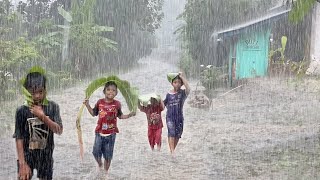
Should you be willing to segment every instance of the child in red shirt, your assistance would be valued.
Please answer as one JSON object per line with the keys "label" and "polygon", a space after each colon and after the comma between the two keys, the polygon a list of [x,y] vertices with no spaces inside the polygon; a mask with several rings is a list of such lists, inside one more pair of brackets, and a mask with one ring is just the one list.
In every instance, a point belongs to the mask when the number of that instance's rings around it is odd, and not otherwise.
{"label": "child in red shirt", "polygon": [[140,111],[146,113],[148,125],[148,138],[151,149],[154,150],[154,147],[157,143],[157,150],[160,151],[161,147],[161,137],[163,124],[162,122],[161,113],[164,109],[164,104],[159,95],[158,98],[150,97],[150,101],[149,101],[148,105],[142,106],[141,104],[141,100],[139,99],[138,107]]}
{"label": "child in red shirt", "polygon": [[112,81],[106,83],[104,87],[103,92],[105,94],[105,98],[99,99],[93,109],[91,107],[87,98],[84,102],[89,112],[93,116],[97,116],[99,117],[95,131],[96,137],[95,135],[95,140],[93,148],[93,154],[97,162],[99,167],[102,167],[103,163],[102,162],[102,155],[105,159],[104,164],[104,168],[106,172],[108,172],[113,156],[114,145],[115,143],[116,135],[119,131],[117,125],[117,119],[127,119],[133,116],[135,116],[135,112],[132,112],[126,115],[122,113],[121,107],[121,103],[114,99],[118,92],[117,84]]}

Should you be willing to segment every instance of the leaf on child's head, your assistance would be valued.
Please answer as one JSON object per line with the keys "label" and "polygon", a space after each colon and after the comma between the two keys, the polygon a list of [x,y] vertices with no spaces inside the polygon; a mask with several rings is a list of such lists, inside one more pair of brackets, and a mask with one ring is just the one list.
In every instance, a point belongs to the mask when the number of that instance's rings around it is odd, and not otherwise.
{"label": "leaf on child's head", "polygon": [[168,73],[167,76],[168,81],[171,83],[172,83],[173,79],[177,77],[179,74],[180,73]]}
{"label": "leaf on child's head", "polygon": [[[33,102],[32,96],[28,90],[24,87],[24,84],[26,80],[26,77],[23,77],[20,81],[20,82],[22,85],[22,92],[25,98],[26,102],[26,103],[29,107],[30,105],[34,103]],[[46,72],[45,71],[42,67],[38,66],[32,66],[34,67],[30,68],[27,74],[35,72],[37,72],[43,75],[45,75]],[[47,101],[46,98],[45,101]]]}
{"label": "leaf on child's head", "polygon": [[[85,91],[86,99],[90,98],[90,97],[94,92],[96,90],[101,87],[105,86],[106,83],[111,81],[115,83],[120,91],[123,97],[124,97],[130,111],[132,112],[136,112],[138,104],[138,89],[135,87],[131,87],[128,81],[122,80],[117,77],[118,76],[111,75],[113,76],[99,78],[91,82],[88,86]],[[80,124],[82,113],[84,107],[83,103],[78,113],[76,123],[78,135],[78,140],[80,145],[80,149],[81,157],[83,156],[83,146],[82,135],[81,124]]]}
{"label": "leaf on child's head", "polygon": [[86,98],[88,98],[92,95],[94,91],[101,87],[102,87],[108,82],[113,82],[117,85],[117,89],[118,88],[125,99],[127,104],[130,111],[136,112],[138,100],[138,89],[135,87],[131,87],[129,82],[125,80],[122,80],[116,76],[115,75],[111,75],[111,76],[99,78],[91,82],[85,90]]}
{"label": "leaf on child's head", "polygon": [[[27,74],[35,72],[37,72],[43,75],[47,74],[46,73],[44,69],[42,67],[38,66],[32,66],[34,67],[30,68],[28,72],[27,73]],[[21,84],[23,85],[25,83],[26,77],[23,77],[20,81]]]}
{"label": "leaf on child's head", "polygon": [[150,93],[152,94],[140,95],[138,99],[140,104],[141,105],[145,107],[146,107],[151,104],[151,99],[153,98],[157,100],[159,103],[160,99],[160,96],[154,93]]}
{"label": "leaf on child's head", "polygon": [[88,98],[92,95],[94,91],[103,86],[104,86],[107,81],[107,78],[103,77],[101,78],[99,78],[91,82],[88,86],[85,91],[85,95],[87,99]]}
{"label": "leaf on child's head", "polygon": [[46,73],[44,69],[42,67],[38,66],[34,66],[29,70],[28,74],[29,73],[37,72],[43,75],[47,74]]}

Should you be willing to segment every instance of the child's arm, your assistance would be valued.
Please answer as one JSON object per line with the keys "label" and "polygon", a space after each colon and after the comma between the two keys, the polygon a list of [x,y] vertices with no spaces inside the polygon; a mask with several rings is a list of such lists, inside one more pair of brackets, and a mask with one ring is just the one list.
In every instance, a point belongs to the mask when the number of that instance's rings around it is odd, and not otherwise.
{"label": "child's arm", "polygon": [[84,102],[83,102],[88,110],[89,113],[93,116],[95,116],[94,112],[89,103],[89,100],[87,99],[86,98]]}
{"label": "child's arm", "polygon": [[144,112],[144,110],[143,106],[140,105],[140,102],[138,102],[138,109],[142,112]]}
{"label": "child's arm", "polygon": [[136,115],[136,112],[130,112],[130,113],[126,115],[122,114],[123,115],[119,116],[119,119],[127,119],[131,117]]}
{"label": "child's arm", "polygon": [[160,96],[160,107],[161,111],[165,109],[165,107],[164,103],[161,98]]}
{"label": "child's arm", "polygon": [[34,105],[30,107],[30,109],[31,113],[35,115],[36,116],[48,126],[50,130],[51,130],[55,133],[60,135],[61,134],[62,134],[63,129],[59,124],[52,120],[47,116],[45,114],[41,106]]}
{"label": "child's arm", "polygon": [[26,162],[24,156],[23,139],[16,139],[16,148],[18,157],[18,161],[19,171],[18,173],[19,179],[29,179],[31,176],[31,170],[29,166]]}
{"label": "child's arm", "polygon": [[187,80],[186,79],[182,74],[182,72],[179,72],[179,77],[180,77],[182,81],[184,86],[185,86],[186,90],[186,94],[187,96],[190,92],[190,87]]}

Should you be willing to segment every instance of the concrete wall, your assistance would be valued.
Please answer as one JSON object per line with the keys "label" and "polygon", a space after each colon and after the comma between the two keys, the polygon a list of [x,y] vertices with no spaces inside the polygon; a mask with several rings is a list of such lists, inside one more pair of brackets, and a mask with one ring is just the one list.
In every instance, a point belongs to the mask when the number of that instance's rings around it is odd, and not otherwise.
{"label": "concrete wall", "polygon": [[320,3],[316,3],[316,5],[314,8],[312,18],[312,24],[311,37],[310,54],[310,58],[311,62],[308,71],[307,69],[307,74],[309,74],[320,75]]}

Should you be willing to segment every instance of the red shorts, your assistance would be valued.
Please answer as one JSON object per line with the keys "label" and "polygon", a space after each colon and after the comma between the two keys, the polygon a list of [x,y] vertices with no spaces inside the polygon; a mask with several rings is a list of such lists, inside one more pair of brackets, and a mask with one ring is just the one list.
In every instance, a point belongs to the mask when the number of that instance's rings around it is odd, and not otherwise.
{"label": "red shorts", "polygon": [[153,148],[155,144],[157,144],[161,146],[161,140],[162,128],[154,129],[153,129],[149,127],[148,128],[148,137],[150,146]]}

